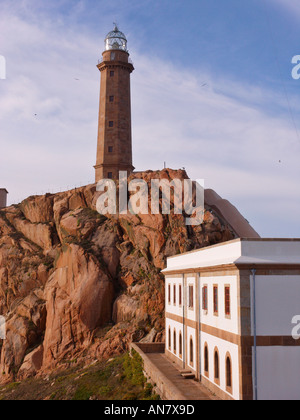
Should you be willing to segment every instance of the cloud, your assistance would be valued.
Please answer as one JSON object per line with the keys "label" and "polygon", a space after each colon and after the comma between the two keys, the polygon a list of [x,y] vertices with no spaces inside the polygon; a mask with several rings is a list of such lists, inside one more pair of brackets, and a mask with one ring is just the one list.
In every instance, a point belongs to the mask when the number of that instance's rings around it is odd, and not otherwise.
{"label": "cloud", "polygon": [[[134,128],[135,148],[135,160],[139,170],[147,163],[149,168],[162,168],[165,160],[170,167],[185,167],[193,179],[204,178],[207,187],[214,188],[219,194],[231,199],[239,208],[239,203],[248,203],[243,208],[244,213],[253,223],[262,234],[274,236],[281,234],[284,230],[273,223],[269,226],[261,221],[271,209],[269,203],[276,203],[277,223],[287,210],[287,203],[293,202],[298,211],[292,211],[285,223],[286,234],[296,235],[300,233],[298,218],[300,207],[300,197],[297,193],[300,174],[298,162],[300,143],[289,115],[282,112],[278,115],[265,111],[271,108],[276,99],[279,107],[284,107],[284,101],[277,94],[261,88],[243,85],[232,81],[216,80],[202,72],[196,75],[183,69],[179,70],[166,63],[137,55],[137,71],[133,78]],[[299,110],[299,100],[295,103]]]}
{"label": "cloud", "polygon": [[291,15],[296,18],[300,18],[300,4],[298,0],[271,0],[274,4],[279,6],[286,11]]}
{"label": "cloud", "polygon": [[[134,162],[137,170],[162,169],[165,160],[168,166],[174,168],[185,167],[192,178],[204,178],[207,186],[215,189],[219,194],[232,201],[264,236],[300,236],[300,224],[298,217],[300,206],[299,188],[300,172],[298,161],[300,144],[282,98],[278,93],[259,86],[242,84],[237,80],[217,79],[201,69],[193,70],[177,67],[160,59],[143,54],[134,40],[129,46],[136,70],[132,75],[132,103]],[[55,19],[52,14],[29,9],[31,2],[22,1],[20,10],[11,6],[0,15],[0,39],[7,39],[4,50],[7,61],[7,80],[0,82],[0,172],[1,186],[10,189],[10,203],[18,202],[29,195],[62,190],[93,182],[97,134],[100,76],[96,66],[103,44],[93,31],[78,30],[77,22],[66,27],[62,18]],[[69,10],[68,18],[72,23],[84,9],[84,3],[80,2],[74,10]],[[296,112],[300,110],[299,98],[292,97]]]}

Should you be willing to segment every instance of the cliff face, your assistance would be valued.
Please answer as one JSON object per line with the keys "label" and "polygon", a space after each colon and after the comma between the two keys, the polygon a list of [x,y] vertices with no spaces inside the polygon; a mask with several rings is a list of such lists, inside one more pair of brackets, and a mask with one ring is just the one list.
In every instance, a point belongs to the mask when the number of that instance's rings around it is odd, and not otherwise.
{"label": "cliff face", "polygon": [[[234,235],[228,226],[221,222],[211,209],[207,208],[203,225],[187,228],[183,215],[132,215],[103,217],[95,211],[98,195],[95,184],[59,194],[28,198],[19,205],[0,211],[0,314],[6,317],[7,340],[0,341],[0,382],[19,380],[41,373],[46,373],[55,368],[63,368],[71,359],[82,359],[89,362],[119,354],[126,350],[129,342],[144,339],[159,341],[164,340],[164,282],[160,271],[165,265],[166,257],[191,250],[232,239]],[[182,179],[187,178],[185,171],[164,170],[160,172],[147,172],[131,176],[145,179],[150,184],[152,178]]]}

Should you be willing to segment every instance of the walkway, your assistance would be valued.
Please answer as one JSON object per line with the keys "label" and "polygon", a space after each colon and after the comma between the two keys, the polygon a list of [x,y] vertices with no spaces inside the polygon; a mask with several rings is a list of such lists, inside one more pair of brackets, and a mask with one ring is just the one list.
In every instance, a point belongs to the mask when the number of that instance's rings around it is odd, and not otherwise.
{"label": "walkway", "polygon": [[188,400],[220,400],[205,387],[200,383],[194,380],[188,379],[184,379],[180,374],[179,368],[167,358],[164,354],[160,353],[147,353],[147,356],[150,362],[171,382],[174,388],[177,388],[179,394],[180,394]]}

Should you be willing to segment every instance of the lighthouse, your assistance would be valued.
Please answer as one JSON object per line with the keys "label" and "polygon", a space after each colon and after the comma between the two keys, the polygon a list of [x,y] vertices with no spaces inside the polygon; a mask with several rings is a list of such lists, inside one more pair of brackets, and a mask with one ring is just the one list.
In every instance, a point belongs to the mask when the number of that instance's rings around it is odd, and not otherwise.
{"label": "lighthouse", "polygon": [[113,31],[109,32],[105,39],[105,49],[102,55],[102,59],[97,66],[101,74],[100,91],[100,98],[98,131],[97,158],[95,167],[95,178],[96,182],[102,179],[110,179],[117,180],[119,177],[119,171],[126,171],[130,174],[134,169],[132,162],[132,141],[131,118],[131,99],[130,76],[134,69],[133,65],[131,62],[127,48],[127,39],[115,24]]}

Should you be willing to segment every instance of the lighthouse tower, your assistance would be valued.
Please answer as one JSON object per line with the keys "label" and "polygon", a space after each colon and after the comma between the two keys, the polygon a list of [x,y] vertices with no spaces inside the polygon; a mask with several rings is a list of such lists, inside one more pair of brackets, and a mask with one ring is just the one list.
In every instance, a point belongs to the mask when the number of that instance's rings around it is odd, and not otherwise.
{"label": "lighthouse tower", "polygon": [[114,30],[109,33],[105,40],[105,50],[102,54],[103,58],[97,66],[101,74],[100,99],[98,133],[97,158],[95,169],[95,174],[96,182],[102,179],[113,179],[115,180],[119,178],[119,171],[126,171],[130,174],[134,169],[132,162],[132,145],[131,122],[130,76],[134,68],[129,59],[129,54],[127,50],[127,40],[124,34],[115,26]]}

